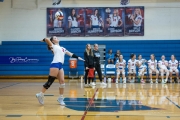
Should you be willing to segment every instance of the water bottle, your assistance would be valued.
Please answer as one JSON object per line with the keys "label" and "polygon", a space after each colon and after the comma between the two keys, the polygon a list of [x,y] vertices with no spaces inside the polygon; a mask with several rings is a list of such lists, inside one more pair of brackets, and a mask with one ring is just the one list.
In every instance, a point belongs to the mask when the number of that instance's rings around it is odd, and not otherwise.
{"label": "water bottle", "polygon": [[104,83],[106,83],[106,76],[104,76]]}
{"label": "water bottle", "polygon": [[122,83],[122,77],[120,77],[120,83]]}

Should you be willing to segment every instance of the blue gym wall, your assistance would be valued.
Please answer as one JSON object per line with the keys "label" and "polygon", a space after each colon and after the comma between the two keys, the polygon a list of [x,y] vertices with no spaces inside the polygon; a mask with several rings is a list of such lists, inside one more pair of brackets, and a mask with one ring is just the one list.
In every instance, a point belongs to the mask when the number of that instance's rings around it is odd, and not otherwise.
{"label": "blue gym wall", "polygon": [[[51,52],[47,50],[46,44],[38,41],[3,41],[1,46],[0,44],[0,58],[1,56],[0,63],[0,76],[28,76],[32,75],[41,76],[47,76],[49,72],[49,66],[52,60],[53,56]],[[108,40],[110,41],[87,41],[89,42],[83,41],[61,41],[60,44],[68,50],[72,52],[77,54],[78,56],[83,57],[83,53],[85,49],[85,45],[88,43],[92,44],[96,43],[100,45],[106,45],[106,54],[109,49],[112,49],[115,54],[116,50],[120,50],[121,51],[123,55],[125,60],[128,61],[131,52],[137,54],[135,55],[142,54],[143,58],[147,59],[147,61],[150,57],[150,54],[155,54],[157,60],[160,60],[161,55],[165,55],[167,60],[170,60],[170,55],[175,53],[177,60],[180,60],[180,40],[147,40],[149,41],[144,40],[120,41],[114,41]],[[37,63],[25,64],[26,63],[16,64],[11,64],[3,62],[3,56],[8,56],[8,57],[12,56],[27,57],[31,57],[36,58],[41,60]],[[69,56],[66,55],[64,65],[65,75],[68,75],[69,71]],[[78,69],[79,75],[83,75],[84,73],[84,64],[82,61],[78,61]]]}

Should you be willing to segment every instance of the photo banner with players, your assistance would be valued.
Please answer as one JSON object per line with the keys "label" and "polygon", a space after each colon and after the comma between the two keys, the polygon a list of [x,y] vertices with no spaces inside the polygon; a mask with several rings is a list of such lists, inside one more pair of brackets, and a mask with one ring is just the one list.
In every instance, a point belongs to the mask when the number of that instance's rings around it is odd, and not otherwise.
{"label": "photo banner with players", "polygon": [[68,15],[67,16],[69,9],[67,8],[47,8],[47,36],[51,37],[52,36],[63,37],[67,36],[67,27],[68,21],[67,23]]}
{"label": "photo banner with players", "polygon": [[124,36],[124,8],[112,8],[108,7],[110,8],[106,8],[104,9],[105,15],[105,36]]}
{"label": "photo banner with players", "polygon": [[137,7],[125,7],[125,36],[144,36],[144,7],[140,6],[140,7],[135,6]]}
{"label": "photo banner with players", "polygon": [[84,36],[85,32],[85,9],[83,8],[69,8],[68,15],[68,19],[65,21],[68,21],[67,27],[68,33],[67,37],[68,36]]}
{"label": "photo banner with players", "polygon": [[49,37],[53,36],[62,37],[75,37],[73,36],[82,37],[84,36],[89,37],[93,36],[96,37],[100,37],[104,36],[108,37],[119,36],[117,37],[126,36],[144,36],[144,7],[140,6],[137,7],[103,7],[75,8],[47,8],[47,36]]}
{"label": "photo banner with players", "polygon": [[86,16],[85,31],[85,36],[104,36],[104,17],[105,13],[104,12],[104,8],[97,7],[99,8],[86,8]]}

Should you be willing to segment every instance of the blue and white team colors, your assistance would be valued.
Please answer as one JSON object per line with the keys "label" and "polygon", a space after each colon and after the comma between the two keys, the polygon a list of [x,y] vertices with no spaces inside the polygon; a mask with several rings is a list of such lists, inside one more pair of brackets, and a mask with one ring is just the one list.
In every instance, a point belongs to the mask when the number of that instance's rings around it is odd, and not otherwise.
{"label": "blue and white team colors", "polygon": [[112,14],[110,14],[109,17],[111,22],[110,27],[117,27],[120,20],[121,20],[120,16],[115,16]]}
{"label": "blue and white team colors", "polygon": [[50,63],[59,63],[59,62],[63,64],[64,62],[64,57],[67,51],[64,47],[60,47],[59,45],[54,45],[54,44],[50,47],[52,47],[52,50],[54,53],[53,61]]}
{"label": "blue and white team colors", "polygon": [[98,17],[94,15],[90,15],[92,16],[90,18],[92,22],[92,26],[99,26]]}
{"label": "blue and white team colors", "polygon": [[72,24],[71,28],[72,27],[78,27],[78,23],[76,17],[73,17],[73,19],[70,15],[68,18],[68,22],[69,20]]}
{"label": "blue and white team colors", "polygon": [[140,20],[139,24],[135,24],[134,22],[134,26],[139,27],[141,26],[142,21],[142,17],[143,16],[139,15],[135,18],[135,22],[136,21]]}

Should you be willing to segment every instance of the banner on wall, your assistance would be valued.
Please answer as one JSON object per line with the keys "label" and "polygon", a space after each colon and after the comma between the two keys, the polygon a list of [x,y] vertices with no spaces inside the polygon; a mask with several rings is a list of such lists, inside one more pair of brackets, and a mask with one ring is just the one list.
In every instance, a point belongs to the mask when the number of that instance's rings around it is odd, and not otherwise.
{"label": "banner on wall", "polygon": [[106,8],[104,9],[105,15],[105,36],[124,36],[124,8]]}
{"label": "banner on wall", "polygon": [[68,32],[67,36],[84,36],[85,32],[85,25],[84,27],[85,23],[85,9],[83,8],[69,8],[68,11],[68,17],[67,22],[68,20],[67,28]]}
{"label": "banner on wall", "polygon": [[144,7],[140,6],[141,7],[125,7],[125,35],[128,36],[144,36]]}
{"label": "banner on wall", "polygon": [[67,36],[67,28],[66,30],[68,22],[67,19],[68,19],[67,17],[67,13],[69,9],[67,8],[47,8],[47,36],[55,36],[62,37]]}
{"label": "banner on wall", "polygon": [[96,37],[101,36],[120,36],[144,36],[144,7],[140,6],[141,7],[104,7],[76,8],[47,8],[47,35],[48,37],[53,36],[63,37],[70,36],[68,37],[79,36],[92,36]]}
{"label": "banner on wall", "polygon": [[85,30],[85,36],[104,36],[104,9],[102,8],[97,7],[99,8],[86,8],[86,15]]}

